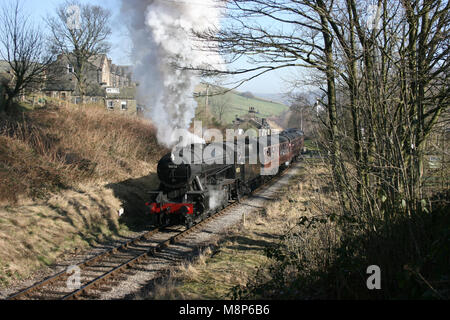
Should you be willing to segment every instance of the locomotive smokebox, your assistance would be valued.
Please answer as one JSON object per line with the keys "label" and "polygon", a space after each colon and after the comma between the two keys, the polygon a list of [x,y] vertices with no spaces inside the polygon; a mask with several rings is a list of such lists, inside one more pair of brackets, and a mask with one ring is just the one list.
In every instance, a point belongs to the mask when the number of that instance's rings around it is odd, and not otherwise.
{"label": "locomotive smokebox", "polygon": [[[175,163],[173,154],[169,153],[160,160],[158,164],[157,171],[159,179],[167,188],[172,189],[184,188],[187,185],[192,182],[192,181],[197,175],[201,173],[202,168],[201,161],[199,165],[190,163],[187,161],[183,160],[183,163],[179,164]],[[194,149],[193,147],[191,156],[194,158],[188,157],[187,158],[195,159],[197,155],[194,154]],[[182,151],[178,150],[175,152],[182,152],[187,150]],[[203,147],[199,150],[203,150]]]}
{"label": "locomotive smokebox", "polygon": [[175,164],[171,158],[171,154],[168,154],[159,161],[157,171],[159,179],[165,186],[173,188],[179,188],[189,183],[191,175],[191,169],[189,164]]}

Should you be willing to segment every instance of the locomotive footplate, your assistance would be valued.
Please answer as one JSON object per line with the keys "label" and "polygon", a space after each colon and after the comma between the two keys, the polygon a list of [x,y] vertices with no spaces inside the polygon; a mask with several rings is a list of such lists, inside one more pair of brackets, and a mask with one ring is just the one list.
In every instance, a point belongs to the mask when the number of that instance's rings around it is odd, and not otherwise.
{"label": "locomotive footplate", "polygon": [[164,204],[156,203],[148,203],[150,204],[146,204],[150,207],[150,212],[153,214],[158,214],[162,213],[169,214],[185,214],[192,215],[194,212],[194,208],[193,204],[185,203],[168,203]]}
{"label": "locomotive footplate", "polygon": [[155,196],[157,194],[156,198],[157,199],[153,198],[155,202],[145,204],[150,207],[150,214],[171,214],[194,215],[194,205],[191,203],[173,203],[169,202],[162,192],[148,192]]}

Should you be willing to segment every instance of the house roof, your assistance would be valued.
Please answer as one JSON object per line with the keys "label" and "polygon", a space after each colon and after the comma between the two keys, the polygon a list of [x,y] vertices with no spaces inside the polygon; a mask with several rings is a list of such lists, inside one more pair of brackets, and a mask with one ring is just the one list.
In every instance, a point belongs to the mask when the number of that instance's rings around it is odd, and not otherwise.
{"label": "house roof", "polygon": [[[102,96],[106,95],[104,89],[100,90],[101,83],[97,83],[99,80],[99,76],[98,72],[102,70],[107,65],[109,65],[111,74],[114,74],[122,77],[126,77],[131,80],[131,67],[127,66],[119,66],[111,63],[106,54],[99,54],[91,57],[88,61],[88,81],[93,89],[91,94],[100,95],[100,91],[103,91]],[[67,73],[67,64],[74,59],[74,55],[72,54],[60,54],[57,59],[52,65],[50,72],[54,74],[58,80],[47,82],[45,90],[48,91],[74,91],[76,94],[78,90],[76,83],[75,75]],[[135,97],[135,89],[121,88],[121,94],[116,98],[129,99]]]}

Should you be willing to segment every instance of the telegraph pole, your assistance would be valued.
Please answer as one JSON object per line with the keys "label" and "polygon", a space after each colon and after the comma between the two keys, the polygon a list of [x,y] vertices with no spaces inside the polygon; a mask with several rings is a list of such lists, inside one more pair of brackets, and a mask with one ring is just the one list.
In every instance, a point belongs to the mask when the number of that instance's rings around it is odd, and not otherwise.
{"label": "telegraph pole", "polygon": [[206,96],[205,101],[205,122],[207,119],[207,109],[209,102],[209,92],[210,86],[211,85],[207,84]]}
{"label": "telegraph pole", "polygon": [[301,131],[303,131],[303,107],[301,110]]}

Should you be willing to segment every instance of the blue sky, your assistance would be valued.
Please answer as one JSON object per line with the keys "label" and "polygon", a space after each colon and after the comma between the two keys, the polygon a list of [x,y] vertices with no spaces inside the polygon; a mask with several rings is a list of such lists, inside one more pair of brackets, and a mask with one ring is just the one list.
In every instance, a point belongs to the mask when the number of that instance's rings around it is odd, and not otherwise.
{"label": "blue sky", "polygon": [[[109,54],[116,64],[129,64],[131,63],[128,57],[128,53],[130,50],[130,44],[127,40],[126,33],[126,29],[120,21],[120,14],[121,0],[80,0],[81,3],[88,3],[103,6],[111,10],[113,15],[112,19],[113,33],[112,37],[110,40],[112,46],[112,50]],[[34,17],[38,23],[42,23],[43,19],[49,14],[54,14],[55,8],[65,1],[59,0],[21,0],[26,11]],[[1,2],[6,0],[0,0]]]}
{"label": "blue sky", "polygon": [[[79,0],[83,3],[89,3],[103,6],[111,10],[113,15],[112,19],[113,33],[112,37],[110,41],[112,45],[112,49],[109,55],[116,64],[131,64],[129,57],[129,53],[131,50],[131,44],[127,39],[126,28],[123,23],[121,17],[121,0]],[[239,88],[240,91],[251,91],[255,93],[268,93],[272,94],[285,92],[287,89],[283,79],[291,76],[292,70],[276,70],[251,81]],[[38,23],[42,23],[42,18],[46,17],[49,13],[53,13],[56,7],[65,1],[61,0],[21,0],[26,11],[34,17]],[[2,2],[8,0],[0,0]]]}

